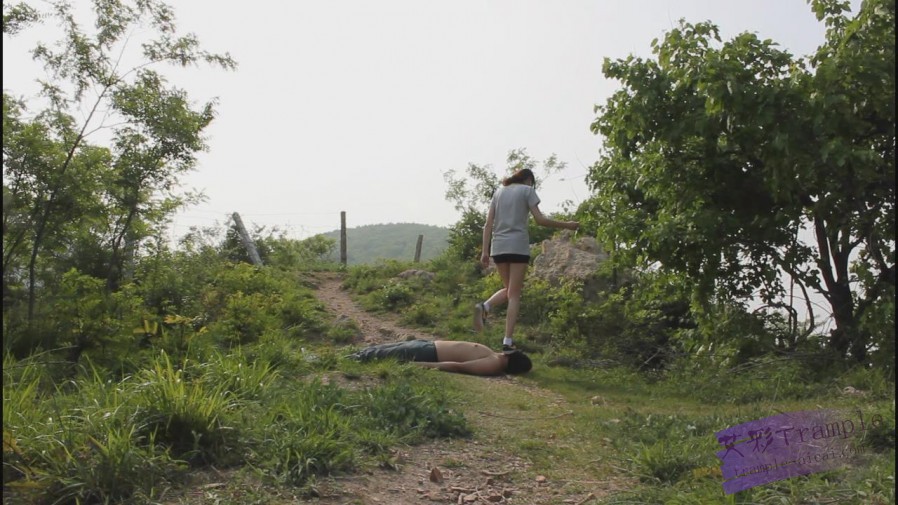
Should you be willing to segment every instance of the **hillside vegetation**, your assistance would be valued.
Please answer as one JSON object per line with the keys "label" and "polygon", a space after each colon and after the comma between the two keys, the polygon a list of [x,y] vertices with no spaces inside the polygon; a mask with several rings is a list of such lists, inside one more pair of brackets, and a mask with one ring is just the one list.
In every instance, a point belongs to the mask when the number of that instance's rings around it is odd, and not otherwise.
{"label": "hillside vegetation", "polygon": [[[391,260],[408,261],[414,259],[417,240],[419,235],[423,235],[421,261],[429,260],[438,257],[448,246],[449,228],[411,223],[390,223],[360,226],[347,229],[347,263],[351,265],[375,263],[380,260]],[[339,261],[340,230],[335,230],[321,235],[336,241],[336,247],[328,258],[335,262]]]}
{"label": "hillside vegetation", "polygon": [[[251,265],[234,226],[194,230],[171,245],[167,226],[175,212],[199,197],[175,191],[202,151],[217,103],[197,104],[163,75],[164,65],[236,68],[229,55],[204,52],[191,34],[178,36],[171,8],[155,0],[95,3],[92,23],[75,23],[71,2],[60,0],[45,12],[25,2],[3,5],[3,36],[15,36],[33,24],[54,23],[60,41],[42,41],[31,54],[47,70],[38,100],[3,95],[3,504],[279,504],[319,498],[344,478],[403,471],[401,453],[436,440],[472,441],[466,449],[521,464],[489,477],[516,490],[490,496],[493,502],[540,504],[878,504],[895,503],[895,2],[868,0],[850,17],[844,1],[810,0],[811,10],[826,27],[826,40],[811,57],[797,58],[749,32],[724,41],[713,23],[681,24],[652,44],[653,56],[605,62],[603,71],[622,85],[597,112],[592,128],[604,146],[589,171],[590,197],[557,217],[580,222],[579,234],[594,237],[610,257],[593,271],[589,290],[576,282],[527,279],[514,341],[534,358],[534,370],[524,377],[492,379],[453,375],[390,361],[360,364],[345,357],[364,342],[404,338],[374,324],[364,333],[343,307],[445,339],[474,340],[496,348],[502,339],[504,309],[492,309],[485,333],[471,331],[472,306],[503,287],[500,277],[477,263],[486,207],[501,175],[471,162],[461,178],[447,172],[447,197],[461,214],[450,230],[412,224],[364,226],[349,233],[350,267],[334,264],[334,238],[291,239],[275,229],[253,233],[263,265]],[[725,496],[716,432],[773,414],[834,408],[869,420],[851,441],[854,452],[843,467],[789,478]],[[519,148],[508,154],[506,172],[530,167],[543,175],[563,165],[554,155],[540,165]],[[327,311],[321,300],[321,273],[342,283],[332,290],[353,298]],[[423,262],[411,264],[417,235],[425,234]],[[439,462],[444,468],[462,468],[468,461],[447,453]],[[480,499],[452,489],[447,504]],[[221,478],[209,487],[192,487],[199,475]],[[533,245],[554,230],[532,226]],[[434,274],[399,278],[412,266]],[[127,44],[136,31],[147,43]],[[827,436],[818,424],[813,441]]]}

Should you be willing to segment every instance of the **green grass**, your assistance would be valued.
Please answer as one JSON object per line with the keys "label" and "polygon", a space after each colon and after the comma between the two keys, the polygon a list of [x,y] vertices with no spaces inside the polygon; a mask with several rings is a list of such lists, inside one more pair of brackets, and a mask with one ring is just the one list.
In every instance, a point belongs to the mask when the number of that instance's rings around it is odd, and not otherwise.
{"label": "green grass", "polygon": [[[216,297],[229,324],[203,331],[191,329],[183,347],[152,342],[116,370],[110,362],[65,369],[45,360],[3,358],[4,503],[35,503],[40,495],[49,503],[157,503],[166,490],[185,490],[207,476],[227,484],[208,493],[220,504],[289,502],[315,494],[326,476],[397,467],[393,447],[444,438],[464,438],[527,462],[527,469],[504,476],[510,486],[522,487],[539,475],[585,494],[596,481],[609,486],[600,503],[731,504],[894,503],[895,385],[876,371],[856,368],[831,376],[795,361],[759,357],[728,369],[688,360],[670,362],[667,368],[646,373],[581,355],[576,346],[558,348],[538,325],[521,325],[520,340],[534,359],[534,371],[524,376],[496,380],[444,373],[389,361],[360,363],[342,358],[358,328],[351,324],[327,325],[320,308],[305,294],[288,295],[266,322],[237,340],[229,337],[242,322],[259,323],[251,316],[255,301],[237,307],[223,289]],[[777,413],[821,408],[859,409],[884,421],[859,441],[865,452],[847,467],[759,486],[732,496],[723,495],[715,431]],[[470,332],[470,303],[495,288],[495,277],[474,282],[467,271],[439,272],[428,288],[413,281],[390,284],[389,279],[408,265],[392,262],[379,267],[353,267],[345,283],[374,310],[399,312],[405,324],[426,327],[445,337],[494,344],[501,313],[493,314],[491,332],[475,335]],[[273,280],[247,269],[235,269],[225,281],[257,283],[261,293]],[[467,465],[462,455],[447,455],[439,464],[450,469]],[[180,503],[192,505],[198,502],[182,493]],[[842,394],[849,385],[862,395]]]}
{"label": "green grass", "polygon": [[[780,357],[754,357],[732,368],[688,358],[670,361],[665,369],[646,373],[615,365],[614,359],[597,359],[584,354],[576,342],[561,348],[553,343],[542,320],[551,316],[551,309],[532,299],[527,306],[545,315],[519,321],[517,342],[533,355],[534,371],[516,380],[525,387],[501,387],[478,378],[450,376],[445,378],[446,388],[465,391],[465,411],[474,428],[475,437],[530,461],[530,475],[517,477],[523,482],[538,474],[569,483],[604,481],[619,482],[618,488],[601,502],[610,504],[661,503],[683,504],[724,503],[894,503],[894,383],[876,370],[853,369],[843,373],[830,373],[813,363]],[[861,409],[869,416],[878,413],[886,422],[865,434],[860,443],[870,451],[851,466],[822,473],[771,483],[729,496],[723,493],[716,432],[748,421],[787,412],[822,408]],[[355,289],[355,280],[347,283],[368,306],[379,311],[394,310],[403,315],[404,323],[426,325],[444,338],[468,340],[493,345],[495,327],[482,334],[470,333],[470,305],[498,288],[495,277],[455,279],[456,287],[438,285],[424,291],[408,285],[416,304],[391,310],[389,304],[373,302],[384,297],[385,270],[369,269],[364,272],[364,285],[371,289]],[[841,393],[847,386],[863,391],[863,396],[848,396]],[[501,325],[502,310],[491,315],[494,325]]]}
{"label": "green grass", "polygon": [[[416,444],[433,438],[469,436],[470,432],[466,419],[440,387],[436,376],[416,367],[391,363],[365,365],[340,359],[334,347],[310,345],[291,350],[293,357],[269,363],[250,347],[178,359],[159,351],[142,371],[113,381],[100,369],[89,367],[56,388],[46,378],[48,367],[35,362],[6,360],[4,368],[4,477],[5,503],[32,503],[41,495],[50,503],[150,503],[166,489],[179,486],[194,472],[207,468],[251,467],[263,490],[294,489],[297,494],[312,493],[318,477],[351,471],[367,465],[390,466],[390,449],[398,444]],[[325,384],[319,379],[326,373],[343,374],[348,384]],[[289,350],[290,346],[279,344],[278,349]]]}

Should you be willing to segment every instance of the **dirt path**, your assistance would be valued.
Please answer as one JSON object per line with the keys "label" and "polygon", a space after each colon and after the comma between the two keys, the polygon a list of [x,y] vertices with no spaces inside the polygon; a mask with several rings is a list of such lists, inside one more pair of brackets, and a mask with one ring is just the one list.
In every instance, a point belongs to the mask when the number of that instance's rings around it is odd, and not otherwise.
{"label": "dirt path", "polygon": [[[321,496],[313,503],[357,505],[408,505],[426,503],[468,504],[491,503],[555,505],[566,504],[591,505],[597,503],[597,497],[607,494],[610,486],[597,482],[587,490],[582,486],[570,486],[568,482],[554,482],[532,472],[532,463],[523,457],[498,448],[491,442],[489,433],[513,433],[516,422],[527,422],[514,417],[515,412],[492,412],[474,411],[467,415],[476,433],[472,438],[438,441],[411,447],[400,447],[395,454],[396,467],[389,469],[372,469],[363,474],[346,476],[323,480],[319,489]],[[316,274],[317,295],[335,318],[351,318],[361,330],[360,343],[371,344],[416,338],[433,339],[439,336],[403,327],[391,318],[366,312],[358,307],[341,287],[341,277],[333,273]],[[550,391],[541,389],[511,377],[484,378],[464,376],[461,383],[479,391],[471,394],[504,395],[513,388],[516,395],[523,390],[535,402],[544,402],[564,413],[566,408],[564,399]]]}
{"label": "dirt path", "polygon": [[355,322],[361,331],[361,339],[355,343],[369,345],[388,342],[407,340],[411,338],[430,339],[438,338],[434,335],[399,326],[395,320],[385,316],[372,314],[361,309],[353,302],[348,293],[341,289],[342,281],[340,275],[335,273],[326,272],[317,274],[313,279],[317,286],[316,295],[337,319],[348,318]]}

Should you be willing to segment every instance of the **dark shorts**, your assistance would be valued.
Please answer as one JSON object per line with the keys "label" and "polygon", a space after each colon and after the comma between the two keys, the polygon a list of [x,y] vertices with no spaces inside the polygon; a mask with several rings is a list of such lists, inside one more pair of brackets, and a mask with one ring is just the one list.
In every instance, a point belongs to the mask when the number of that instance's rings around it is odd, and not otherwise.
{"label": "dark shorts", "polygon": [[361,361],[368,361],[374,359],[391,358],[395,358],[401,361],[411,361],[434,362],[438,361],[437,357],[436,346],[431,340],[418,340],[408,341],[375,345],[359,351],[348,357]]}
{"label": "dark shorts", "polygon": [[493,259],[496,264],[505,263],[529,263],[530,257],[529,255],[511,254],[501,254],[492,256]]}

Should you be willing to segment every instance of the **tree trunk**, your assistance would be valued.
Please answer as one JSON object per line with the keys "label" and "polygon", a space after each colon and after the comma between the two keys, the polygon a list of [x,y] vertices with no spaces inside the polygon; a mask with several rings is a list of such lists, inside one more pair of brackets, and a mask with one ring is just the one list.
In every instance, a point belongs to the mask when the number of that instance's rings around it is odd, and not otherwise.
{"label": "tree trunk", "polygon": [[847,231],[840,230],[829,232],[826,221],[818,217],[814,222],[819,252],[818,264],[826,287],[824,294],[831,307],[835,326],[830,335],[830,347],[844,357],[850,356],[859,361],[866,359],[866,341],[860,333],[854,299],[850,287],[849,259],[852,248],[848,239]]}
{"label": "tree trunk", "polygon": [[137,208],[135,206],[130,209],[124,223],[121,231],[113,238],[112,247],[112,251],[109,268],[107,275],[107,290],[111,292],[117,291],[119,287],[123,272],[123,263],[122,244],[131,227],[134,217],[137,213]]}

